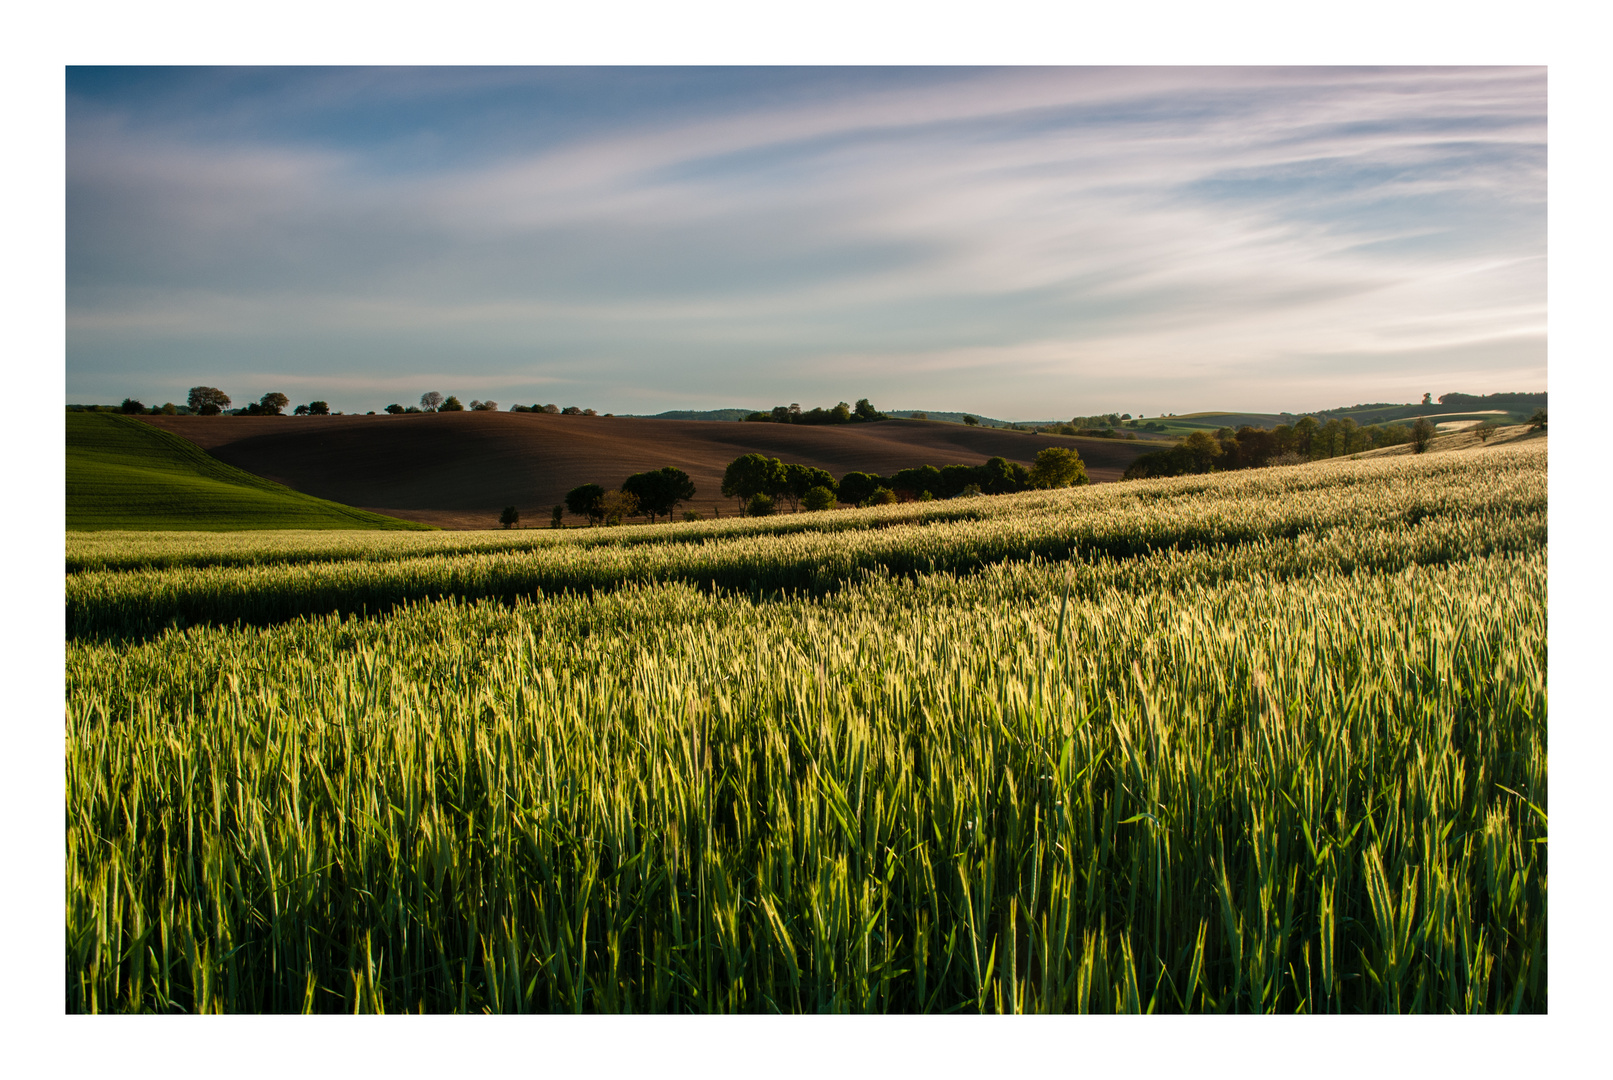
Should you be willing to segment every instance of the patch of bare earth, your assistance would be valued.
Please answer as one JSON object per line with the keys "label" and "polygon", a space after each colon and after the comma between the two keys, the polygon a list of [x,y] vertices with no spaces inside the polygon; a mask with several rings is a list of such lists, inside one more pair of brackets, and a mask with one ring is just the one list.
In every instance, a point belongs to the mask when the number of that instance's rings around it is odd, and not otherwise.
{"label": "patch of bare earth", "polygon": [[192,441],[225,462],[303,492],[388,515],[456,529],[494,528],[503,506],[516,505],[523,526],[543,525],[568,490],[589,482],[615,489],[629,474],[670,465],[686,470],[697,488],[697,497],[685,506],[709,516],[734,514],[736,503],[719,495],[723,471],[734,458],[754,452],[825,469],[837,477],[856,470],[887,474],[918,465],[978,464],[996,455],[1029,466],[1038,451],[1053,444],[1078,449],[1093,483],[1118,480],[1135,457],[1158,447],[1150,442],[1039,435],[929,421],[895,420],[856,425],[812,426],[517,413],[448,413],[442,414],[309,417],[146,417],[147,422]]}

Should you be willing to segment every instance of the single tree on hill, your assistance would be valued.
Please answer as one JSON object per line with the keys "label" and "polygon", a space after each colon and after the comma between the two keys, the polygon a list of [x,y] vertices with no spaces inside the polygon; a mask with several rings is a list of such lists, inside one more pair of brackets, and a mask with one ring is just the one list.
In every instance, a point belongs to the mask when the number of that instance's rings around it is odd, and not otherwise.
{"label": "single tree on hill", "polygon": [[423,411],[428,412],[435,412],[444,401],[444,397],[440,392],[432,391],[422,394],[420,401],[420,406]]}
{"label": "single tree on hill", "polygon": [[310,401],[308,408],[309,415],[329,415],[331,410],[328,402],[321,400]]}
{"label": "single tree on hill", "polygon": [[188,397],[188,405],[191,411],[200,415],[218,415],[230,405],[231,399],[216,387],[197,386],[190,389]]}
{"label": "single tree on hill", "polygon": [[1426,452],[1432,439],[1436,433],[1436,426],[1425,417],[1419,417],[1413,425],[1411,431],[1414,452],[1420,454]]}
{"label": "single tree on hill", "polygon": [[119,409],[122,414],[140,414],[145,412],[145,406],[137,400],[130,398],[125,398],[120,405]]}
{"label": "single tree on hill", "polygon": [[305,404],[300,404],[293,409],[293,415],[298,416],[305,416],[309,414],[309,406]]}
{"label": "single tree on hill", "polygon": [[972,427],[977,426],[979,422],[977,418],[972,415],[965,414],[962,419],[964,424]]}
{"label": "single tree on hill", "polygon": [[1531,430],[1535,430],[1542,431],[1547,430],[1547,412],[1543,407],[1534,411],[1529,420]]}
{"label": "single tree on hill", "polygon": [[517,524],[520,516],[517,508],[514,505],[505,507],[501,513],[499,519],[500,523],[507,529]]}
{"label": "single tree on hill", "polygon": [[464,405],[453,395],[449,395],[438,407],[438,412],[452,412],[465,411]]}
{"label": "single tree on hill", "polygon": [[553,529],[559,529],[564,528],[563,519],[564,507],[558,504],[553,507],[551,516],[550,527]]}
{"label": "single tree on hill", "polygon": [[871,421],[884,419],[884,415],[876,410],[866,397],[858,400],[853,410],[855,418],[865,421]]}
{"label": "single tree on hill", "polygon": [[263,395],[258,403],[259,412],[263,415],[281,415],[283,410],[289,403],[289,398],[284,393],[271,392]]}
{"label": "single tree on hill", "polygon": [[386,405],[385,412],[392,415],[400,415],[405,412],[404,408],[399,404],[395,403],[387,406]]}

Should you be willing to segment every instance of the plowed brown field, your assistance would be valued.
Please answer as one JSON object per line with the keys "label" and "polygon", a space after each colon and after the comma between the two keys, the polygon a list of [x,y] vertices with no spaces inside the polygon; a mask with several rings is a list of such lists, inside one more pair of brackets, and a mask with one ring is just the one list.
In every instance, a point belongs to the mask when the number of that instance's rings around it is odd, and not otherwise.
{"label": "plowed brown field", "polygon": [[673,465],[688,472],[698,492],[687,506],[710,515],[719,503],[724,516],[735,511],[735,502],[720,495],[722,472],[734,458],[752,452],[823,468],[838,478],[855,469],[883,474],[918,465],[978,464],[995,455],[1029,465],[1041,448],[1058,444],[1079,450],[1092,482],[1117,481],[1134,458],[1161,445],[1153,442],[1046,436],[928,421],[898,420],[823,427],[769,424],[511,413],[449,413],[396,416],[269,417],[145,417],[148,422],[193,442],[226,463],[312,495],[385,514],[449,528],[495,528],[501,508],[514,503],[525,527],[547,524],[550,509],[572,488],[592,481],[613,489],[631,473]]}

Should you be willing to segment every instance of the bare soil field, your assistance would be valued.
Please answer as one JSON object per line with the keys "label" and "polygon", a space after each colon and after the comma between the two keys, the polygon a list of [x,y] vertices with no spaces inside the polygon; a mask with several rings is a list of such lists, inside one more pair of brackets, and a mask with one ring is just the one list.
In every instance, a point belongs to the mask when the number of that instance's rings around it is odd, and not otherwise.
{"label": "bare soil field", "polygon": [[916,465],[978,464],[995,455],[1029,465],[1041,448],[1057,444],[1078,449],[1093,483],[1119,480],[1132,460],[1158,445],[1139,441],[1037,435],[929,421],[901,420],[819,427],[774,424],[469,412],[392,416],[270,417],[143,417],[147,422],[191,441],[228,464],[320,498],[446,528],[493,528],[503,507],[515,504],[525,527],[547,524],[550,510],[572,488],[592,481],[613,489],[632,473],[673,465],[689,473],[699,494],[686,507],[708,515],[736,513],[736,503],[719,495],[723,471],[734,458],[753,452],[822,468],[839,477],[858,470],[884,474]]}

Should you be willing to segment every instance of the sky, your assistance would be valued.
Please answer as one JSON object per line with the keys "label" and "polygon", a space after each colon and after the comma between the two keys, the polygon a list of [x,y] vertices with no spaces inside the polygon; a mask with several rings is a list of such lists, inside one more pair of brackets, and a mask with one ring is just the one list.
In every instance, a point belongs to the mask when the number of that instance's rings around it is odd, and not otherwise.
{"label": "sky", "polygon": [[554,402],[620,413],[870,400],[879,408],[971,411],[1005,419],[1047,419],[1106,412],[1287,411],[1546,387],[1546,77],[1545,68],[987,68],[91,68],[67,68],[67,401],[183,403],[190,385],[220,386],[240,405],[273,391],[351,412],[415,403],[425,390],[521,405]]}

